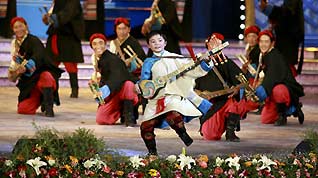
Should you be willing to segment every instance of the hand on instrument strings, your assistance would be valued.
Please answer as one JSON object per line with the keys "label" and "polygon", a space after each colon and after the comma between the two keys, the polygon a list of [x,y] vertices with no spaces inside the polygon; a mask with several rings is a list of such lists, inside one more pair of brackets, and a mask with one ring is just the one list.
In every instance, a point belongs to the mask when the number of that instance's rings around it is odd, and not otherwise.
{"label": "hand on instrument strings", "polygon": [[134,87],[134,92],[137,94],[141,94],[141,91],[138,83],[136,83]]}
{"label": "hand on instrument strings", "polygon": [[18,75],[22,74],[26,72],[26,67],[25,67],[21,65],[20,65],[15,72],[16,72],[17,76]]}
{"label": "hand on instrument strings", "polygon": [[243,64],[241,68],[242,71],[245,75],[247,73],[248,69],[249,62],[247,62]]}
{"label": "hand on instrument strings", "polygon": [[232,93],[232,94],[229,95],[228,98],[232,98],[234,96],[239,93],[240,89],[240,86],[237,86],[233,87],[234,89]]}

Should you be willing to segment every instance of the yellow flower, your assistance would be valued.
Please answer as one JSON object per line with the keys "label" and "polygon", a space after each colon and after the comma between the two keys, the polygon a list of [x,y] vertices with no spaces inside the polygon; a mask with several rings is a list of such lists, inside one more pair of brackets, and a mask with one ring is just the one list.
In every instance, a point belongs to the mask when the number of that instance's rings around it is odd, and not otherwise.
{"label": "yellow flower", "polygon": [[311,152],[310,154],[309,152],[309,155],[311,158],[316,157],[318,156],[316,154]]}
{"label": "yellow flower", "polygon": [[116,171],[116,173],[119,177],[120,176],[124,175],[124,172],[122,171]]}
{"label": "yellow flower", "polygon": [[199,155],[198,162],[208,162],[209,160],[207,155]]}
{"label": "yellow flower", "polygon": [[305,166],[310,169],[311,167],[311,169],[314,168],[311,164],[307,163],[306,162]]}
{"label": "yellow flower", "polygon": [[45,156],[45,159],[48,160],[54,160],[53,156],[51,155],[47,156]]}
{"label": "yellow flower", "polygon": [[25,159],[22,154],[19,154],[17,157],[17,158],[19,161],[23,161]]}
{"label": "yellow flower", "polygon": [[149,175],[152,176],[152,177],[157,176],[157,170],[155,169],[150,169],[148,172]]}
{"label": "yellow flower", "polygon": [[180,169],[181,169],[181,166],[179,164],[175,163],[175,168]]}
{"label": "yellow flower", "polygon": [[252,165],[252,161],[248,161],[244,163],[246,167],[250,167]]}
{"label": "yellow flower", "polygon": [[72,173],[73,172],[71,166],[67,165],[65,165],[64,168],[70,173]]}
{"label": "yellow flower", "polygon": [[72,162],[73,163],[77,164],[78,163],[78,159],[77,158],[73,156],[69,156],[69,157]]}

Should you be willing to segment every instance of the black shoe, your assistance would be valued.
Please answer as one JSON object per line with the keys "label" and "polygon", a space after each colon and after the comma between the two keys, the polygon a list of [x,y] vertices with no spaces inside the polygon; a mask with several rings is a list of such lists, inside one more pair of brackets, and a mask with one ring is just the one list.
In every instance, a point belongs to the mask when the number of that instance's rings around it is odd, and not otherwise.
{"label": "black shoe", "polygon": [[48,117],[54,117],[54,113],[53,109],[47,109],[45,112],[45,116]]}
{"label": "black shoe", "polygon": [[43,104],[41,104],[41,108],[40,108],[42,113],[45,112],[45,105]]}
{"label": "black shoe", "polygon": [[72,91],[70,95],[70,98],[78,98],[78,88],[72,88]]}
{"label": "black shoe", "polygon": [[186,146],[190,146],[193,142],[193,139],[185,132],[179,135],[179,136]]}
{"label": "black shoe", "polygon": [[274,126],[282,126],[287,125],[287,117],[285,116],[280,115],[278,119],[277,121],[276,119],[276,123],[275,121]]}
{"label": "black shoe", "polygon": [[302,103],[299,103],[297,107],[296,106],[296,110],[293,114],[294,117],[298,117],[299,124],[303,124],[304,120],[304,114],[301,108],[302,108]]}
{"label": "black shoe", "polygon": [[226,140],[226,141],[233,142],[240,142],[240,138],[236,136],[234,131],[226,131],[226,136],[225,134]]}

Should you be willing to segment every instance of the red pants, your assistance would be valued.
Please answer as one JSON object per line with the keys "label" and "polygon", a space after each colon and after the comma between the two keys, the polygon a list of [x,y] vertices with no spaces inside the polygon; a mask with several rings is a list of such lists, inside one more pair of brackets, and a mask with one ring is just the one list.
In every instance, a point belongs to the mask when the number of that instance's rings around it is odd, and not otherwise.
{"label": "red pants", "polygon": [[[78,72],[77,63],[71,62],[63,62],[64,65],[67,72],[70,73],[76,73]],[[55,62],[56,66],[59,66],[61,62]]]}
{"label": "red pants", "polygon": [[240,115],[241,117],[245,115],[246,113],[250,111],[258,108],[258,104],[251,101],[241,100],[238,103],[235,99],[231,98],[229,99],[228,99],[225,105],[221,108],[211,117],[203,123],[201,130],[202,135],[205,140],[220,140],[222,135],[225,131],[225,119],[228,117],[229,113],[232,113]]}
{"label": "red pants", "polygon": [[125,100],[132,100],[136,105],[138,102],[138,96],[134,91],[134,83],[130,81],[126,81],[119,92],[114,93],[109,96],[105,99],[105,104],[98,107],[96,117],[96,123],[102,125],[110,125],[115,124],[118,119],[120,118],[122,107],[122,101]]}
{"label": "red pants", "polygon": [[276,105],[278,103],[285,103],[287,107],[288,106],[289,106],[291,101],[289,92],[287,87],[283,84],[278,84],[273,88],[272,93],[265,101],[265,104],[261,114],[261,122],[264,124],[273,124],[278,119],[278,115]]}
{"label": "red pants", "polygon": [[33,89],[32,90],[29,98],[25,99],[22,101],[18,103],[18,111],[16,111],[20,114],[35,114],[37,109],[41,104],[41,100],[42,88],[50,88],[50,87],[56,90],[56,82],[50,72],[46,71],[45,71],[40,74],[40,77],[37,83]]}

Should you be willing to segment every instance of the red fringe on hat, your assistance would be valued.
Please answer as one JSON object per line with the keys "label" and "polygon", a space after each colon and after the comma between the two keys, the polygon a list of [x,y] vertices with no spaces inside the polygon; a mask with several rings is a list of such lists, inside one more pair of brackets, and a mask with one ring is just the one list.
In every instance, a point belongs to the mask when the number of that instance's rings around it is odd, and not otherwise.
{"label": "red fringe on hat", "polygon": [[128,19],[123,17],[119,17],[115,19],[114,24],[115,27],[120,24],[123,23],[127,26],[130,27],[130,23]]}
{"label": "red fringe on hat", "polygon": [[271,41],[275,41],[275,38],[273,34],[270,30],[264,30],[260,32],[258,36],[258,40],[261,36],[265,35],[269,36],[271,40]]}
{"label": "red fringe on hat", "polygon": [[258,35],[260,31],[260,28],[258,26],[254,25],[253,26],[247,27],[244,31],[244,36],[245,36],[250,33],[254,33]]}
{"label": "red fringe on hat", "polygon": [[26,26],[27,24],[27,23],[23,17],[15,17],[11,19],[10,24],[11,29],[13,29],[13,27],[16,21],[17,22],[18,21],[24,23]]}
{"label": "red fringe on hat", "polygon": [[92,41],[97,38],[103,39],[105,42],[106,44],[107,40],[107,39],[104,34],[100,33],[95,33],[91,35],[89,40],[90,42],[90,46],[92,46]]}
{"label": "red fringe on hat", "polygon": [[211,36],[213,35],[218,39],[222,41],[224,40],[224,36],[220,33],[213,33]]}

